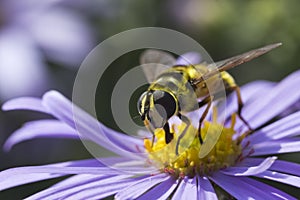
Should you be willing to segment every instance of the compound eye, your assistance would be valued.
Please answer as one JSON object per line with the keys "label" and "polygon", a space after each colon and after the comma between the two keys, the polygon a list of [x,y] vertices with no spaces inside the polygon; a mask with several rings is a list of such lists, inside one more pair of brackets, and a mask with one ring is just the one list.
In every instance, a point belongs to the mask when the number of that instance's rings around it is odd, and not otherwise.
{"label": "compound eye", "polygon": [[146,107],[145,103],[146,104],[147,91],[143,93],[140,97],[137,104],[137,108],[140,115],[142,116],[144,113],[145,112],[143,108],[147,107],[148,105]]}
{"label": "compound eye", "polygon": [[157,90],[158,91],[154,91],[153,94],[154,104],[161,117],[169,119],[171,117],[175,114],[177,106],[176,100],[174,98],[171,94],[165,91]]}

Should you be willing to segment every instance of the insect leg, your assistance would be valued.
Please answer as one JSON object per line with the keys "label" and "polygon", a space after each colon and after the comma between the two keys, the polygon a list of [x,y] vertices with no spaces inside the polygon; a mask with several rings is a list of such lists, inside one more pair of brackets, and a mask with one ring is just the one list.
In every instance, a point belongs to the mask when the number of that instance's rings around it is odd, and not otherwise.
{"label": "insect leg", "polygon": [[240,88],[238,86],[234,86],[230,89],[235,90],[236,94],[237,94],[238,104],[238,113],[237,111],[238,116],[243,122],[247,127],[250,130],[248,131],[252,131],[253,130],[246,120],[245,120],[241,114],[242,109],[244,105],[241,97]]}
{"label": "insect leg", "polygon": [[180,114],[181,113],[178,113],[178,117],[186,124],[186,126],[183,131],[179,136],[177,141],[176,148],[175,153],[176,151],[176,155],[179,155],[179,144],[181,140],[185,135],[187,131],[187,129],[188,129],[190,125],[190,121],[188,117],[185,116]]}
{"label": "insect leg", "polygon": [[153,147],[155,139],[155,135],[153,133],[152,136],[152,140],[151,147]]}
{"label": "insect leg", "polygon": [[155,139],[155,131],[150,125],[148,120],[144,120],[144,124],[147,129],[152,133],[152,140],[151,147],[153,147]]}
{"label": "insect leg", "polygon": [[169,123],[168,122],[164,125],[163,129],[165,133],[165,140],[166,144],[170,143],[174,136],[173,133],[170,132]]}
{"label": "insect leg", "polygon": [[202,136],[201,133],[201,127],[204,120],[207,115],[212,103],[213,96],[209,96],[205,98],[200,102],[198,103],[199,107],[201,107],[206,104],[207,104],[207,105],[200,119],[199,120],[198,132],[198,136],[200,144],[204,143],[203,142]]}

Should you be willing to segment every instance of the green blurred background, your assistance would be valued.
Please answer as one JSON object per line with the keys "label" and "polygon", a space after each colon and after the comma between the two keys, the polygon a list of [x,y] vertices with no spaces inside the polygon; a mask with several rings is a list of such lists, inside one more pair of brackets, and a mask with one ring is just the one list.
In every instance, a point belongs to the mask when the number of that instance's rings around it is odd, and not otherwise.
{"label": "green blurred background", "polygon": [[[270,43],[283,42],[283,46],[270,53],[230,71],[240,85],[259,79],[274,81],[279,81],[290,73],[299,69],[298,59],[300,54],[300,1],[294,0],[285,1],[281,0],[248,1],[228,0],[223,1],[219,0],[210,1],[188,0],[184,1],[178,0],[161,1],[157,0],[150,1],[128,0],[122,1],[112,0],[108,1],[96,0],[81,1],[80,7],[67,0],[63,6],[67,6],[87,21],[92,30],[95,37],[95,46],[100,42],[113,35],[132,28],[152,26],[174,29],[191,37],[200,43],[208,52],[215,61],[220,60]],[[17,166],[42,164],[47,163],[81,159],[91,157],[79,141],[45,140],[36,141],[30,141],[18,145],[9,152],[0,154],[1,161],[0,169]],[[48,60],[47,66],[56,84],[49,87],[62,91],[66,96],[71,97],[72,91],[72,83],[76,74],[76,70],[60,68],[60,64]],[[0,145],[2,145],[10,133],[24,122],[30,119],[35,119],[46,116],[35,114],[28,114],[24,112],[11,112],[9,113],[0,113],[1,129]],[[117,129],[111,117],[111,113],[107,105],[110,101],[111,87],[100,87],[97,99],[98,103],[97,108],[100,120],[106,125]],[[128,56],[120,58],[114,65],[122,68],[115,70],[110,70],[102,81],[115,83],[122,74],[131,67],[138,63],[139,52],[134,52]],[[0,193],[0,198],[20,199],[52,184],[58,180],[53,180],[12,189]],[[298,197],[300,192],[291,187],[284,186],[281,184],[271,183]],[[281,158],[299,162],[299,154],[280,155]]]}

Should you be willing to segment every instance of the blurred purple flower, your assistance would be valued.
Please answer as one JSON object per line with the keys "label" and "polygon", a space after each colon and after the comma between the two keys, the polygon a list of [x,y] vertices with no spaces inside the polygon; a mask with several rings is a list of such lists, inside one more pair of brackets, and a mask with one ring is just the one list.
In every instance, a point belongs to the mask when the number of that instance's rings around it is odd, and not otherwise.
{"label": "blurred purple flower", "polygon": [[[242,148],[241,157],[235,161],[234,165],[205,174],[197,174],[193,176],[174,177],[170,171],[165,171],[148,163],[146,155],[141,153],[146,151],[142,140],[116,132],[106,127],[84,111],[74,105],[58,92],[54,91],[47,92],[42,99],[25,97],[12,100],[3,105],[3,110],[13,110],[26,109],[46,113],[56,118],[56,119],[29,122],[12,134],[5,144],[4,149],[9,151],[16,143],[36,138],[66,138],[79,139],[76,129],[73,115],[73,111],[80,115],[82,120],[75,121],[84,133],[84,139],[93,141],[120,156],[103,158],[101,160],[93,159],[60,163],[40,166],[19,167],[6,170],[0,173],[0,190],[34,182],[69,175],[74,175],[45,190],[35,194],[27,199],[99,199],[116,194],[115,199],[166,199],[170,197],[174,199],[217,199],[214,186],[217,185],[236,199],[297,199],[278,189],[250,177],[257,177],[278,182],[300,188],[300,164],[279,160],[273,155],[300,151],[299,131],[300,127],[300,111],[296,112],[277,121],[267,124],[269,122],[300,99],[300,91],[295,85],[300,85],[300,71],[296,71],[278,84],[263,81],[256,81],[243,86],[241,90],[245,105],[243,115],[254,129],[254,133],[245,137],[241,142]],[[231,124],[231,114],[237,110],[235,95],[229,97],[227,102],[228,110],[227,123]],[[237,121],[234,128],[238,136],[248,130],[242,122]],[[95,122],[103,131],[98,133],[93,127]],[[111,167],[115,165],[121,166],[119,170]],[[256,156],[271,156],[266,158]]]}
{"label": "blurred purple flower", "polygon": [[21,95],[36,94],[44,90],[48,81],[45,59],[69,67],[78,67],[92,46],[92,35],[85,21],[71,10],[61,5],[59,1],[53,1],[47,0],[45,1],[31,0],[20,1],[16,0],[4,0],[0,2],[0,98],[5,99]]}

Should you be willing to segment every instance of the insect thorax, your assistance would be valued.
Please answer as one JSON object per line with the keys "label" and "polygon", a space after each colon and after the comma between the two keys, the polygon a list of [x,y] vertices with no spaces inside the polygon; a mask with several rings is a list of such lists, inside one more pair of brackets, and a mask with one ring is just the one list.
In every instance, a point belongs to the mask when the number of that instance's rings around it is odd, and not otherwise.
{"label": "insect thorax", "polygon": [[201,72],[200,74],[193,66],[174,66],[162,74],[150,85],[149,90],[161,90],[166,91],[174,95],[178,103],[179,110],[183,112],[189,112],[198,109],[198,100],[199,96],[197,93],[196,88],[192,86],[191,81],[201,76]]}

